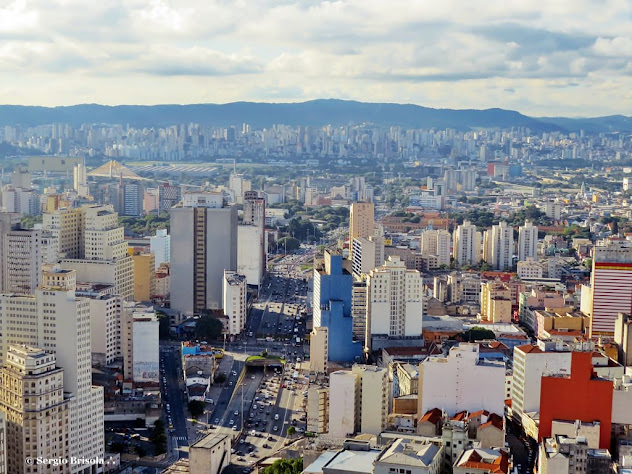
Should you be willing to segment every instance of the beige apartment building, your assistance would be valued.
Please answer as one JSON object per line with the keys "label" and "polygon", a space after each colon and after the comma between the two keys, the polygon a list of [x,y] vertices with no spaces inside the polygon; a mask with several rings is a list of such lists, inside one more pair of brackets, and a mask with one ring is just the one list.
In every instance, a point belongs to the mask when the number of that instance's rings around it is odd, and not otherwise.
{"label": "beige apartment building", "polygon": [[70,473],[70,465],[30,464],[25,463],[25,459],[47,458],[54,459],[70,459],[69,438],[70,400],[64,397],[63,369],[57,366],[55,355],[34,347],[24,346],[10,346],[1,373],[2,383],[0,387],[0,409],[4,412],[6,419],[7,463],[5,472],[16,473]]}

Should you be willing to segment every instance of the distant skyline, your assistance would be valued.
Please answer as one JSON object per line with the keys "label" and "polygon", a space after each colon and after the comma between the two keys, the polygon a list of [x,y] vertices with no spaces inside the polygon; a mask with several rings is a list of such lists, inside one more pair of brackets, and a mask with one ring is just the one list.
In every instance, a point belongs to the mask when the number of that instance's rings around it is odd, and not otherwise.
{"label": "distant skyline", "polygon": [[484,4],[452,0],[433,2],[402,0],[263,0],[252,2],[241,0],[111,0],[100,2],[73,0],[17,0],[0,6],[0,104],[56,106],[84,103],[116,104],[149,104],[225,103],[234,101],[297,102],[321,97],[376,102],[412,103],[429,107],[462,109],[498,107],[517,110],[531,116],[594,116],[616,114],[632,115],[632,2],[624,0],[531,2],[518,0]]}

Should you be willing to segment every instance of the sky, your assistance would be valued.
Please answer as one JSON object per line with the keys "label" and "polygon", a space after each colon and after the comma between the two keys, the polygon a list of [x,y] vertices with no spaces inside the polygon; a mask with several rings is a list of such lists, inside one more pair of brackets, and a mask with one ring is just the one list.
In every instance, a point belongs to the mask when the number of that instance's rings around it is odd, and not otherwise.
{"label": "sky", "polygon": [[412,103],[437,108],[478,108],[503,107],[534,116],[594,116],[614,114],[632,115],[632,0],[510,0],[474,2],[470,0],[87,0],[0,0],[0,103],[49,106],[88,103],[108,104],[223,103],[238,101],[293,102],[322,98],[331,98],[378,102]]}

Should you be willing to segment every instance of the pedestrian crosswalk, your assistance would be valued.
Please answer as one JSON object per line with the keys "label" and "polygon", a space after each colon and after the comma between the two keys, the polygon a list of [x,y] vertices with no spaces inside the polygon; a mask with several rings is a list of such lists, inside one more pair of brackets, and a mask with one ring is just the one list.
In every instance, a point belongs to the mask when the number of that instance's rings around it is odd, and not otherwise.
{"label": "pedestrian crosswalk", "polygon": [[177,436],[172,438],[175,440],[178,441],[187,441],[187,437],[181,436]]}

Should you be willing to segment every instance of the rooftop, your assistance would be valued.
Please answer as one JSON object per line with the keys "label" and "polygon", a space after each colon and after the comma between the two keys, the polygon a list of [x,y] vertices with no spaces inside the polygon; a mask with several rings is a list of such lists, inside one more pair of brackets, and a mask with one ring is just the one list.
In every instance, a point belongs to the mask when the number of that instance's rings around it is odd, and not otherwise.
{"label": "rooftop", "polygon": [[425,444],[414,442],[408,442],[400,438],[395,441],[374,461],[383,463],[412,466],[429,467],[440,453],[441,448],[434,444],[429,443]]}

